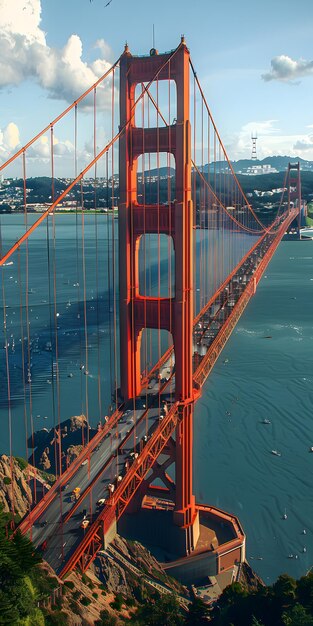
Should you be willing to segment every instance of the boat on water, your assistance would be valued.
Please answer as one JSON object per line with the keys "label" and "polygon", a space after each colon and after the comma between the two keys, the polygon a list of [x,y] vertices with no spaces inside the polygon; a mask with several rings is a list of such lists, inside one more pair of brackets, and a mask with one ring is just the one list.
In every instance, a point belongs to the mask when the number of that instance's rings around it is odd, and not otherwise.
{"label": "boat on water", "polygon": [[310,445],[309,452],[313,452],[313,446],[311,446]]}
{"label": "boat on water", "polygon": [[269,419],[265,418],[260,422],[263,424],[271,424],[271,421]]}
{"label": "boat on water", "polygon": [[287,518],[286,507],[283,515],[282,518],[282,519],[286,520]]}
{"label": "boat on water", "polygon": [[279,451],[275,450],[271,450],[271,453],[276,456],[279,456],[280,458],[281,454]]}

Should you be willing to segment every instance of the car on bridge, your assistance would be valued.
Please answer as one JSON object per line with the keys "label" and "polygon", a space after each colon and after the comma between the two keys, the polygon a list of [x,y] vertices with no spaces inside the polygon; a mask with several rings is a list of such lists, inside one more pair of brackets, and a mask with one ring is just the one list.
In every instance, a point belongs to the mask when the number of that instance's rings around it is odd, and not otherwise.
{"label": "car on bridge", "polygon": [[89,525],[90,521],[86,518],[84,518],[81,523],[80,526],[81,528],[85,530]]}

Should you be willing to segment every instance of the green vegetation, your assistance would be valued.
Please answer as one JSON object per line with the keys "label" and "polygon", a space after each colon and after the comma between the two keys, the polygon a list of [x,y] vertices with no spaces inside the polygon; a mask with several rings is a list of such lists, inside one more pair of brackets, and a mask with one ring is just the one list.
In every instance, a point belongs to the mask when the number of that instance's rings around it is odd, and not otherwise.
{"label": "green vegetation", "polygon": [[38,596],[35,582],[36,576],[36,572],[38,565],[41,561],[41,557],[36,553],[32,544],[29,540],[18,533],[10,540],[6,535],[6,527],[10,519],[0,510],[0,624],[6,624],[10,625],[27,623],[27,618],[31,618],[29,623],[40,624],[44,624],[44,619],[42,614],[37,609]]}
{"label": "green vegetation", "polygon": [[161,596],[154,594],[149,599],[149,601],[139,608],[135,616],[127,621],[134,626],[183,626],[185,622],[177,597],[174,595],[169,595]]}
{"label": "green vegetation", "polygon": [[[32,543],[18,532],[12,537],[8,538],[9,516],[0,509],[0,625],[19,626],[44,626],[49,623],[44,616],[43,612],[37,607],[41,599],[49,597],[53,589],[59,585],[56,577],[50,577],[42,570],[38,571],[38,567],[42,560],[40,555],[36,551]],[[62,622],[53,622],[59,624]]]}
{"label": "green vegetation", "polygon": [[[190,605],[187,615],[182,610],[175,595],[159,596],[155,594],[150,597],[127,622],[135,626],[205,626],[209,624],[213,626],[313,626],[313,573],[310,573],[297,581],[286,574],[281,575],[272,586],[264,587],[260,586],[257,590],[249,592],[240,583],[234,583],[226,588],[214,606],[208,607],[199,599],[194,599]],[[111,622],[102,621],[98,624],[110,624]]]}
{"label": "green vegetation", "polygon": [[61,611],[57,610],[55,612],[45,616],[45,620],[44,624],[48,626],[67,626],[68,622],[68,618],[67,614]]}
{"label": "green vegetation", "polygon": [[55,482],[56,478],[54,475],[47,472],[43,470],[37,470],[37,471],[42,478],[46,481],[45,482],[52,484]]}
{"label": "green vegetation", "polygon": [[309,226],[313,226],[313,204],[311,201],[307,206],[308,215],[306,218],[306,225]]}
{"label": "green vegetation", "polygon": [[124,599],[121,593],[119,593],[115,595],[115,597],[114,601],[111,602],[110,605],[113,609],[119,612],[121,610],[124,603]]}
{"label": "green vegetation", "polygon": [[71,581],[66,581],[63,583],[65,584],[63,585],[71,590],[73,590],[75,587],[74,583]]}
{"label": "green vegetation", "polygon": [[118,624],[118,619],[107,610],[103,610],[100,614],[100,620],[96,621],[95,626],[117,626]]}
{"label": "green vegetation", "polygon": [[225,589],[217,604],[212,610],[210,625],[215,626],[224,626],[232,624],[234,626],[313,626],[313,574],[310,573],[297,581],[286,574],[281,575],[272,586],[260,587],[257,591],[249,593],[238,583],[234,583]]}
{"label": "green vegetation", "polygon": [[15,459],[18,464],[19,468],[23,471],[27,468],[28,464],[27,460],[22,457],[15,457]]}

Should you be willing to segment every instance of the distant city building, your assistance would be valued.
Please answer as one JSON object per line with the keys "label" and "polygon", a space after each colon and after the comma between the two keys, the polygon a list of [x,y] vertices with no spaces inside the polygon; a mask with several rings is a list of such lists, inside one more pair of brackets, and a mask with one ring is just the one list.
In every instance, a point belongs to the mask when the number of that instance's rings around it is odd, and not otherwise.
{"label": "distant city building", "polygon": [[246,170],[242,170],[240,173],[244,175],[248,175],[252,176],[257,175],[262,175],[272,173],[278,173],[278,170],[270,165],[271,164],[264,164],[260,165],[255,165],[247,167]]}

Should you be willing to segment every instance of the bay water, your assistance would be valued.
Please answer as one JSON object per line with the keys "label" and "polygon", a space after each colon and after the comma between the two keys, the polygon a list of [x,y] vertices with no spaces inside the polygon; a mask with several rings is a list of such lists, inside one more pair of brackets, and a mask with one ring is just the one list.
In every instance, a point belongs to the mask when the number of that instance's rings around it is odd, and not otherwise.
{"label": "bay water", "polygon": [[[297,577],[305,573],[313,564],[313,498],[312,487],[313,453],[308,452],[313,443],[313,241],[282,241],[254,296],[240,320],[202,391],[202,396],[195,408],[194,444],[194,488],[197,501],[214,505],[238,515],[247,535],[247,559],[267,584],[285,570]],[[75,414],[86,413],[93,426],[102,418],[112,400],[111,389],[119,364],[114,362],[112,350],[112,325],[118,294],[113,285],[112,267],[108,266],[108,255],[112,254],[113,240],[117,257],[117,227],[107,216],[85,216],[82,240],[82,224],[73,216],[59,216],[56,221],[56,244],[51,237],[53,223],[36,231],[29,241],[28,320],[25,311],[26,285],[25,245],[18,258],[16,253],[2,271],[4,298],[0,304],[1,319],[6,320],[6,333],[1,333],[0,372],[0,414],[1,436],[0,453],[12,450],[14,455],[26,456],[26,439],[32,429],[48,428]],[[1,216],[2,248],[8,248],[24,230],[23,216]],[[8,416],[8,407],[5,342],[9,343],[10,397],[11,421]],[[252,245],[251,237],[243,236],[241,254]],[[27,323],[31,331],[32,344],[29,369]],[[208,245],[215,245],[216,234],[207,231]],[[166,265],[167,250],[167,245],[161,249],[161,261]],[[22,343],[25,349],[23,378],[21,350]],[[155,268],[151,279],[156,281],[158,272]],[[232,259],[236,262],[236,251],[232,250]],[[277,450],[282,456],[273,455],[271,450]],[[95,244],[98,262],[95,270]],[[54,345],[57,328],[58,346]],[[118,309],[116,320],[118,337]],[[77,254],[77,241],[81,251]]]}
{"label": "bay water", "polygon": [[[313,454],[309,451],[313,443],[313,241],[282,241],[262,278],[255,295],[250,301],[207,381],[195,410],[194,449],[195,490],[198,501],[210,503],[239,516],[247,536],[247,558],[251,565],[268,585],[283,571],[297,577],[305,573],[313,566]],[[272,450],[279,452],[282,456],[272,455]]]}

